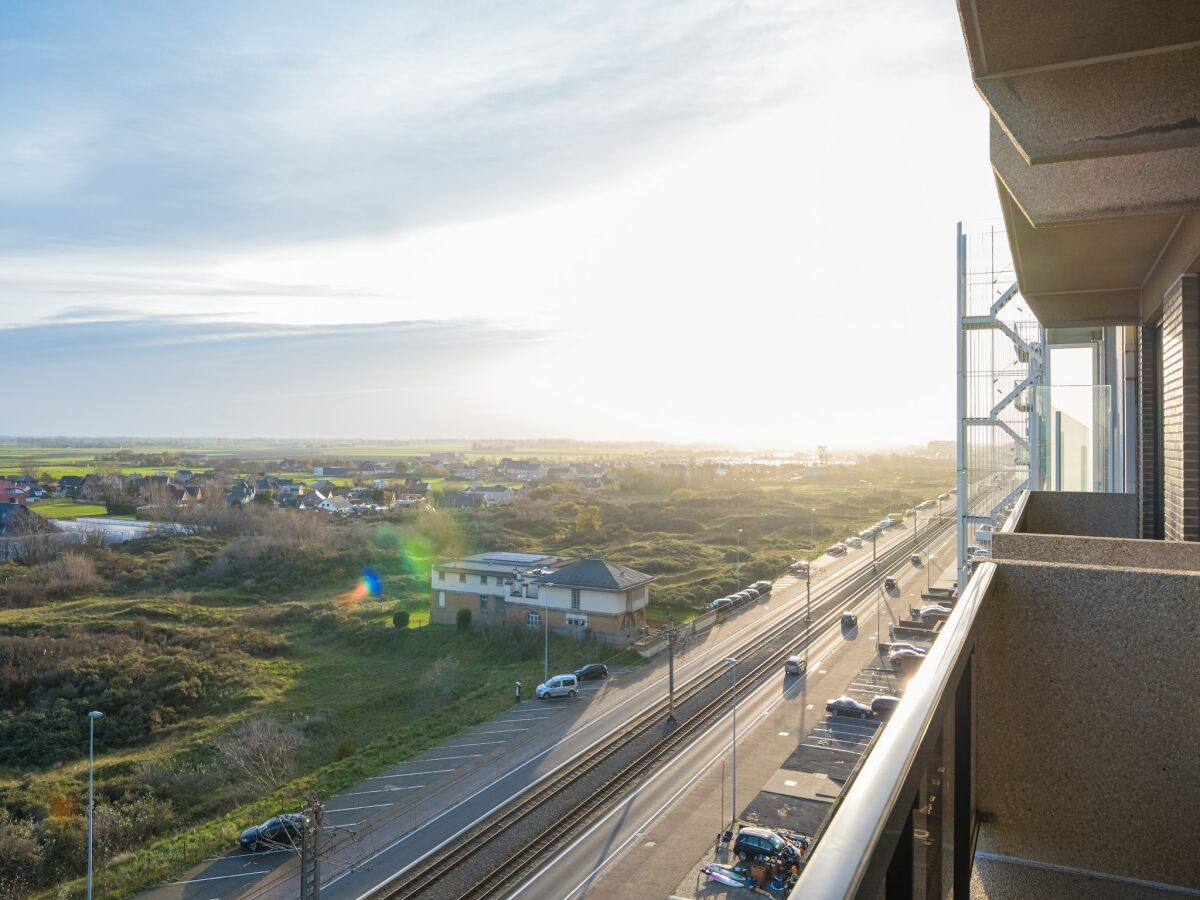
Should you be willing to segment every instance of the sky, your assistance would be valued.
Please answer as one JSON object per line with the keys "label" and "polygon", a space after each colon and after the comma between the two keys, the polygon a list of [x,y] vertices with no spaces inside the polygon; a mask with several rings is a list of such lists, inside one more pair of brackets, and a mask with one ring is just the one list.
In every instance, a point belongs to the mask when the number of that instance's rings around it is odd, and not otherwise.
{"label": "sky", "polygon": [[539,438],[708,442],[779,448],[880,446],[954,436],[954,223],[999,215],[987,153],[987,111],[971,85],[957,14],[950,0],[774,0],[658,2],[228,2],[114,3],[56,2],[9,7],[0,26],[0,383],[25,402],[0,432],[21,435],[366,438]]}

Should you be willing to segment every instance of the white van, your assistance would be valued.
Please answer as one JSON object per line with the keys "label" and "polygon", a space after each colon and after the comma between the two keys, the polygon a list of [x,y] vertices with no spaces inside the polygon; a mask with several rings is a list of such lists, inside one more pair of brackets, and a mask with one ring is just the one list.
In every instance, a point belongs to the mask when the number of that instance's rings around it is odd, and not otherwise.
{"label": "white van", "polygon": [[577,678],[573,673],[554,676],[536,688],[535,695],[540,700],[561,697],[574,698],[578,693],[578,685]]}

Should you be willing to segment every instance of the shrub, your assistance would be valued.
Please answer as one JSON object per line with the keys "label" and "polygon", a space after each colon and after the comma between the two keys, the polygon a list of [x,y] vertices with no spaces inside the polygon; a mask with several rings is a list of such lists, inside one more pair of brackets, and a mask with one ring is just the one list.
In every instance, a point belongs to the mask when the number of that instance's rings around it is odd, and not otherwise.
{"label": "shrub", "polygon": [[409,627],[410,615],[408,611],[402,609],[398,609],[393,614],[392,620],[395,628],[402,629],[406,629]]}
{"label": "shrub", "polygon": [[349,737],[343,737],[335,749],[333,757],[334,761],[339,761],[347,758],[356,752],[356,745],[354,740]]}
{"label": "shrub", "polygon": [[470,629],[472,618],[471,610],[463,608],[459,610],[456,615],[456,626],[459,631],[465,632]]}

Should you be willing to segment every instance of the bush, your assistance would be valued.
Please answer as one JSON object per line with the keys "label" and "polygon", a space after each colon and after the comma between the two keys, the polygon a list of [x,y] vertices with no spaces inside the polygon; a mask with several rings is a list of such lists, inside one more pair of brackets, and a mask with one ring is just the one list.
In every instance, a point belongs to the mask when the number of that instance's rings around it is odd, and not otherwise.
{"label": "bush", "polygon": [[[392,620],[395,628],[400,629],[406,629],[409,627],[410,615],[408,611],[402,609],[398,609],[393,614]],[[465,610],[463,612],[469,612]]]}
{"label": "bush", "polygon": [[470,609],[460,609],[456,615],[456,626],[459,631],[465,632],[470,629],[472,619],[472,615]]}

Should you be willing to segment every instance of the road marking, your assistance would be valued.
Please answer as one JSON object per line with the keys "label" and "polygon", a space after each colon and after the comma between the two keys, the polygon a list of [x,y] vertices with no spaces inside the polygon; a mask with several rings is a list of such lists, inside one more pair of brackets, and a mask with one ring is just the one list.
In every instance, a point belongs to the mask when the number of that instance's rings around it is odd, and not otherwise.
{"label": "road marking", "polygon": [[412,777],[431,774],[437,774],[457,771],[453,768],[448,768],[439,770],[430,770],[422,772],[400,773],[390,775],[370,776],[363,780],[374,780],[394,778]]}
{"label": "road marking", "polygon": [[844,753],[848,755],[861,756],[861,751],[853,750],[847,750],[839,748],[814,744],[802,743],[800,746],[812,749],[827,750],[825,751]]}
{"label": "road marking", "polygon": [[507,743],[507,739],[501,740],[450,745],[445,745],[445,749],[453,749],[469,747],[486,746],[493,746]]}
{"label": "road marking", "polygon": [[505,719],[497,719],[496,724],[506,724],[510,722],[523,721],[539,721],[551,718],[556,714]]}
{"label": "road marking", "polygon": [[254,876],[267,873],[271,870],[256,870],[250,872],[227,875],[216,876],[212,876],[182,881],[163,883],[159,886],[170,886],[191,884],[223,879]]}
{"label": "road marking", "polygon": [[425,787],[425,785],[410,785],[408,786],[391,786],[381,789],[343,793],[335,796],[343,796],[345,797],[388,792],[418,789]]}
{"label": "road marking", "polygon": [[522,732],[530,729],[530,727],[520,727],[522,728],[510,729],[505,729],[486,731],[479,731],[470,733],[474,735],[483,734],[496,734],[509,733]]}
{"label": "road marking", "polygon": [[279,853],[289,853],[294,851],[286,849],[277,849],[279,850],[257,851],[250,853],[241,853],[236,857],[229,855],[219,857],[205,858],[200,861],[213,861],[231,859],[243,858],[262,855],[267,855]]}
{"label": "road marking", "polygon": [[425,760],[425,762],[436,761],[446,761],[460,759],[474,758],[484,755],[477,752],[477,754],[472,754],[448,757],[432,758]]}
{"label": "road marking", "polygon": [[779,731],[777,736],[781,736],[786,737],[790,735],[790,732],[783,731]]}
{"label": "road marking", "polygon": [[346,823],[338,825],[324,826],[323,830],[335,830],[348,828],[356,826],[366,821],[367,820],[361,820],[358,822]]}
{"label": "road marking", "polygon": [[387,807],[394,804],[389,803],[382,803],[384,804],[365,805],[346,808],[339,808],[335,809],[327,808],[323,811],[326,813],[333,813],[347,811],[352,811],[366,809],[370,809]]}

